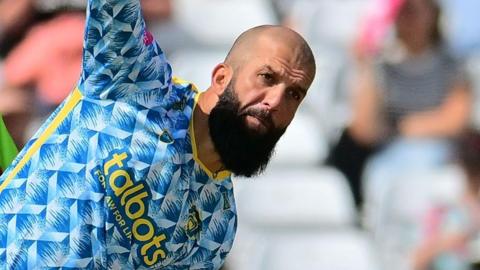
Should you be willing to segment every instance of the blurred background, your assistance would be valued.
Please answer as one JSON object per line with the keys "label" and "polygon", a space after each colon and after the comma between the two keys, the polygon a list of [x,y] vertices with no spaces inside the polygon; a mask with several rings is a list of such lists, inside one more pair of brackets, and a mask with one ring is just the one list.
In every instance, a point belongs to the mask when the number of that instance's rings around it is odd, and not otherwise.
{"label": "blurred background", "polygon": [[[283,24],[296,30],[304,36],[314,51],[317,67],[316,78],[299,112],[279,144],[271,165],[263,175],[254,179],[234,179],[239,219],[236,241],[223,269],[232,270],[258,270],[309,269],[315,270],[480,269],[480,196],[480,137],[477,132],[480,125],[480,3],[476,0],[141,0],[147,25],[166,53],[175,75],[194,83],[201,89],[208,88],[213,67],[223,60],[235,38],[246,29],[261,24]],[[23,146],[45,119],[76,85],[80,72],[86,0],[0,0],[0,112],[19,149]]]}

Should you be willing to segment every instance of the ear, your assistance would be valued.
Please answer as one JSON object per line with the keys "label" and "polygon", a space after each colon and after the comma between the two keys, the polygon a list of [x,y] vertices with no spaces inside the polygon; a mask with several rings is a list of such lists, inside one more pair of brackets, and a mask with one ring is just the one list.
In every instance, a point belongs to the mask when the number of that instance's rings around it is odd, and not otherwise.
{"label": "ear", "polygon": [[216,65],[212,72],[212,76],[211,87],[217,95],[221,95],[224,91],[231,80],[233,75],[233,69],[227,64],[223,63]]}

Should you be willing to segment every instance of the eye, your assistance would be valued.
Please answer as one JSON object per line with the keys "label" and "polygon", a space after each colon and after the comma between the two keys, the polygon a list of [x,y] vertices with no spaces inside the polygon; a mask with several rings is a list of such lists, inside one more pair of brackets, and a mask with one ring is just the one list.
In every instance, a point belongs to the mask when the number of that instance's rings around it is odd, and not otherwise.
{"label": "eye", "polygon": [[294,99],[294,100],[299,101],[300,101],[302,97],[300,93],[298,91],[294,90],[289,90],[288,93],[288,95]]}
{"label": "eye", "polygon": [[263,80],[266,84],[270,84],[274,83],[274,79],[275,79],[273,74],[271,73],[260,73],[259,75]]}

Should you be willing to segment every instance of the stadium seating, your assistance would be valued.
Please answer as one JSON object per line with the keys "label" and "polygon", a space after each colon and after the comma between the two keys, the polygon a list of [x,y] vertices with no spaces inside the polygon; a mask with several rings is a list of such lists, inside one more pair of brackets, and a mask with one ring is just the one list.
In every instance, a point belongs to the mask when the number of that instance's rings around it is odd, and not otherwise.
{"label": "stadium seating", "polygon": [[277,20],[269,2],[266,0],[175,0],[175,16],[179,23],[182,24],[184,29],[188,29],[191,33],[201,44],[211,46],[229,46],[238,35],[245,30],[251,27],[264,24],[276,24]]}
{"label": "stadium seating", "polygon": [[376,270],[375,257],[366,234],[356,227],[357,218],[350,192],[343,176],[335,170],[328,168],[312,168],[308,169],[304,168],[299,169],[289,168],[268,170],[266,174],[253,180],[241,179],[236,179],[237,201],[239,216],[239,229],[235,244],[228,261],[228,269],[237,270],[281,270],[285,269],[352,270]]}

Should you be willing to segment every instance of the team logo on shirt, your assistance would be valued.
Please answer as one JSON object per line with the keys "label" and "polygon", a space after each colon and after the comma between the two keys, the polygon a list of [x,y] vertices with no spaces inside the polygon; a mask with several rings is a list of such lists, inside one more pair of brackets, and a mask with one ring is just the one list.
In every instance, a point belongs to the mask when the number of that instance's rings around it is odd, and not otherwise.
{"label": "team logo on shirt", "polygon": [[201,233],[202,226],[199,212],[194,204],[193,204],[189,210],[189,216],[187,222],[185,226],[185,230],[188,237],[193,240],[198,238],[200,231]]}
{"label": "team logo on shirt", "polygon": [[171,135],[169,131],[165,129],[160,136],[160,141],[164,142],[165,143],[170,144],[174,142],[173,136]]}
{"label": "team logo on shirt", "polygon": [[172,109],[179,111],[183,111],[187,105],[187,100],[186,98],[182,98],[180,101],[176,102],[172,105]]}

